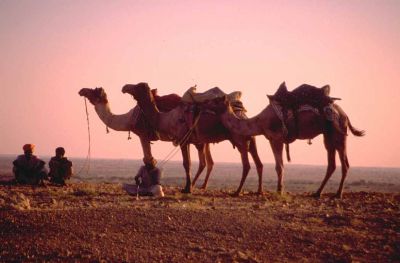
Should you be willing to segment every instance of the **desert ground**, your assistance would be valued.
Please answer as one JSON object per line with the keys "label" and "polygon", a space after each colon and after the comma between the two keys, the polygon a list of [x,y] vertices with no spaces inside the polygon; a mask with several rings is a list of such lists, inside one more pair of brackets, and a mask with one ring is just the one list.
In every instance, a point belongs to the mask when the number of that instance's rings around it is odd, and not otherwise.
{"label": "desert ground", "polygon": [[308,193],[287,193],[282,196],[267,190],[262,197],[246,190],[241,197],[231,197],[232,189],[215,189],[204,191],[197,189],[190,195],[181,193],[179,187],[165,185],[165,198],[129,196],[118,183],[90,183],[74,182],[65,187],[52,186],[42,187],[18,186],[3,182],[0,187],[0,261],[5,262],[353,262],[400,262],[400,215],[399,211],[400,197],[399,193],[359,192],[346,192],[342,200],[332,199],[333,193],[328,193],[319,199],[311,198]]}

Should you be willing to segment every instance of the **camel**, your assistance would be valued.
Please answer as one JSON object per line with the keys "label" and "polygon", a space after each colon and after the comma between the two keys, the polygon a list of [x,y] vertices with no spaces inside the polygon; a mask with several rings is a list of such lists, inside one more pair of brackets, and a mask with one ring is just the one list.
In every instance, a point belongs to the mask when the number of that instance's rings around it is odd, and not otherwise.
{"label": "camel", "polygon": [[[116,131],[131,131],[139,137],[144,155],[143,161],[148,161],[153,159],[150,143],[157,140],[159,139],[149,134],[149,127],[142,113],[135,111],[140,109],[132,109],[128,112],[124,114],[118,115],[111,113],[110,106],[107,97],[107,95],[103,88],[96,88],[94,89],[84,88],[79,91],[79,95],[85,97],[94,105],[96,113],[105,125]],[[203,171],[207,166],[206,175],[206,179],[208,179],[214,164],[211,154],[209,144],[200,144],[194,144],[198,152],[199,162],[199,166],[195,176],[198,178]],[[171,137],[160,132],[159,136],[161,141],[172,141]],[[203,188],[207,187],[207,181],[204,181]],[[137,117],[136,125],[133,124],[135,116]]]}
{"label": "camel", "polygon": [[[264,135],[269,141],[274,155],[275,163],[275,169],[278,177],[277,192],[283,194],[283,177],[284,173],[283,156],[283,145],[293,142],[297,139],[311,139],[321,134],[324,136],[324,144],[327,151],[328,159],[328,164],[326,174],[319,189],[312,195],[315,197],[320,197],[327,182],[336,168],[336,163],[335,156],[337,150],[341,162],[342,170],[342,176],[339,188],[335,197],[342,198],[344,182],[346,178],[349,167],[346,139],[347,135],[347,128],[349,128],[352,134],[356,136],[364,136],[365,132],[358,130],[352,126],[349,118],[343,110],[337,104],[333,104],[333,108],[339,119],[341,130],[326,128],[327,123],[325,117],[320,115],[317,111],[311,110],[307,110],[297,111],[297,118],[292,118],[288,121],[287,128],[291,137],[285,137],[282,122],[277,113],[272,100],[268,106],[254,117],[247,119],[240,119],[235,116],[229,103],[225,98],[218,98],[208,102],[208,107],[212,108],[220,117],[222,122],[226,128],[239,134],[246,136]],[[296,126],[299,133],[293,132]]]}
{"label": "camel", "polygon": [[242,178],[239,186],[233,195],[236,196],[240,195],[244,183],[248,174],[250,167],[248,156],[249,151],[255,163],[258,175],[258,193],[262,195],[262,175],[263,165],[258,155],[254,136],[242,136],[233,131],[228,131],[222,124],[218,116],[212,113],[206,111],[200,112],[193,125],[189,126],[185,120],[185,107],[183,104],[179,105],[171,111],[163,113],[158,110],[148,84],[143,82],[136,84],[128,84],[123,87],[122,92],[131,94],[138,103],[147,119],[156,130],[168,134],[176,140],[180,140],[188,135],[188,140],[180,144],[183,160],[183,164],[186,174],[186,184],[182,192],[190,194],[192,185],[191,180],[190,167],[191,163],[190,158],[189,143],[217,143],[226,140],[230,140],[233,145],[239,150],[242,162]]}

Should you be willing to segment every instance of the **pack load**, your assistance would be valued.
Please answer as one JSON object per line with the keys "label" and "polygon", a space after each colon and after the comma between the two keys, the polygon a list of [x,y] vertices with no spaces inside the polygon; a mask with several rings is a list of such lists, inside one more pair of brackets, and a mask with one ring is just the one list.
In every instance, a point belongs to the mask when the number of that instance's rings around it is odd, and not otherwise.
{"label": "pack load", "polygon": [[275,93],[274,95],[267,95],[271,102],[278,116],[282,121],[285,130],[286,130],[285,123],[287,123],[287,119],[291,116],[295,118],[297,113],[303,111],[313,111],[317,114],[319,114],[324,117],[327,122],[327,129],[329,130],[331,126],[335,127],[339,132],[345,133],[341,127],[338,111],[333,106],[335,100],[340,100],[340,98],[330,97],[330,86],[326,85],[320,88],[307,84],[303,84],[292,91],[289,92],[284,81]]}

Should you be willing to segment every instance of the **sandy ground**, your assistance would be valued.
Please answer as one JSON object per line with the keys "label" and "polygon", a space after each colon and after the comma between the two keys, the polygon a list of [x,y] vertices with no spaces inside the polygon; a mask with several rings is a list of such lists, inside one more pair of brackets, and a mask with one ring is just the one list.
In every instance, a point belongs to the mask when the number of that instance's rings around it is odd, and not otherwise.
{"label": "sandy ground", "polygon": [[166,187],[166,196],[162,198],[143,197],[138,200],[123,191],[120,184],[99,184],[75,183],[65,187],[52,186],[35,188],[26,186],[0,185],[0,261],[49,262],[264,262],[387,262],[400,261],[400,235],[399,194],[387,193],[347,192],[342,200],[332,199],[329,193],[318,199],[310,198],[308,193],[279,195],[269,192],[262,196],[249,192],[238,198],[231,197],[227,190],[196,191],[191,195],[184,195],[175,187]]}

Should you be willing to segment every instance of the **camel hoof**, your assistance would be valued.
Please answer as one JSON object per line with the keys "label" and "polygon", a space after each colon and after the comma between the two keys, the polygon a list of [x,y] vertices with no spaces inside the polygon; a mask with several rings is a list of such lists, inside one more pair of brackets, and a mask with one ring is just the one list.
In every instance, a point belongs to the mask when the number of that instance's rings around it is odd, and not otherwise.
{"label": "camel hoof", "polygon": [[264,194],[262,190],[260,191],[258,191],[257,194],[259,196],[263,196]]}
{"label": "camel hoof", "polygon": [[183,189],[182,188],[181,193],[187,194],[191,194],[191,190],[189,189]]}
{"label": "camel hoof", "polygon": [[337,193],[331,198],[336,199],[342,199],[342,194],[338,193]]}
{"label": "camel hoof", "polygon": [[320,198],[321,197],[321,193],[317,192],[312,194],[311,193],[311,197],[316,198]]}
{"label": "camel hoof", "polygon": [[239,197],[240,196],[240,192],[237,191],[233,193],[230,195],[233,197]]}
{"label": "camel hoof", "polygon": [[207,189],[207,185],[202,185],[200,188],[200,189],[205,190]]}

